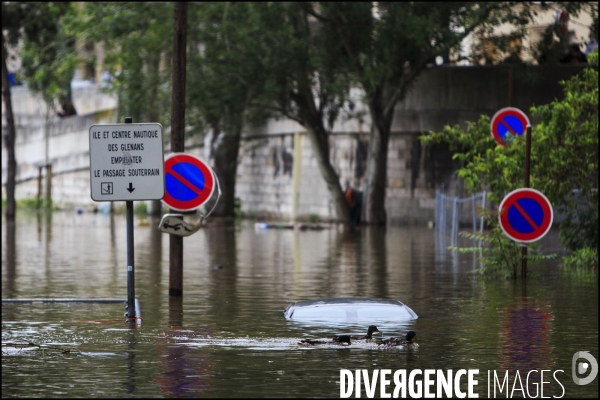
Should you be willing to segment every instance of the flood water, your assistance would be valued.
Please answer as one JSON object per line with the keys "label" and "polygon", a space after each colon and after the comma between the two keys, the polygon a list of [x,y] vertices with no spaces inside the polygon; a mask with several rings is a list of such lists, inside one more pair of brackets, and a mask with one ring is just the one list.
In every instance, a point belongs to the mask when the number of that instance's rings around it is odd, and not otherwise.
{"label": "flood water", "polygon": [[[586,350],[598,360],[598,275],[569,273],[560,268],[558,259],[530,265],[527,284],[502,280],[483,281],[466,273],[479,265],[471,254],[455,254],[436,243],[435,231],[426,227],[390,226],[386,228],[362,227],[352,232],[333,226],[316,232],[279,229],[254,230],[254,220],[228,225],[215,221],[184,240],[184,298],[169,298],[169,238],[156,229],[159,219],[150,219],[147,227],[135,216],[135,288],[143,319],[141,326],[124,322],[124,304],[66,303],[2,303],[2,397],[340,397],[340,369],[392,370],[437,369],[478,369],[476,392],[482,398],[488,396],[488,370],[504,379],[507,369],[509,378],[502,394],[496,387],[498,398],[532,396],[543,386],[543,397],[599,397],[598,378],[588,385],[576,385],[572,378],[573,353]],[[20,213],[15,227],[2,222],[2,298],[126,298],[126,216],[57,212],[51,216]],[[283,311],[290,302],[333,297],[370,297],[400,300],[412,308],[420,318],[403,325],[380,324],[384,336],[398,336],[414,329],[420,347],[415,350],[382,349],[356,345],[321,348],[299,347],[298,340],[349,332],[366,333],[366,326],[310,325],[284,320]],[[563,253],[556,232],[552,231],[539,242],[545,252]],[[547,370],[541,385],[540,370]]]}

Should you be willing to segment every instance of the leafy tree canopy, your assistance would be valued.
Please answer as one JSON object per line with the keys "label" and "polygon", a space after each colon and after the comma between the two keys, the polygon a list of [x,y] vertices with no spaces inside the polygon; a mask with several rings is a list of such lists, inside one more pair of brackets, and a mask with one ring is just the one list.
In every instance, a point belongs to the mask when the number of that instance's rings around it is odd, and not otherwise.
{"label": "leafy tree canopy", "polygon": [[63,102],[68,98],[70,91],[70,84],[76,65],[74,50],[75,41],[73,32],[68,30],[68,23],[73,20],[76,11],[74,5],[68,2],[2,2],[3,28],[7,30],[7,41],[14,45],[22,38],[23,46],[21,53],[22,62],[25,78],[31,90],[42,95],[46,103],[50,105],[56,100]]}
{"label": "leafy tree canopy", "polygon": [[103,43],[106,50],[105,68],[114,76],[114,86],[119,98],[119,118],[131,116],[134,122],[141,121],[159,122],[167,126],[170,120],[170,91],[173,36],[173,4],[166,2],[86,2],[78,27],[82,40],[98,43]]}

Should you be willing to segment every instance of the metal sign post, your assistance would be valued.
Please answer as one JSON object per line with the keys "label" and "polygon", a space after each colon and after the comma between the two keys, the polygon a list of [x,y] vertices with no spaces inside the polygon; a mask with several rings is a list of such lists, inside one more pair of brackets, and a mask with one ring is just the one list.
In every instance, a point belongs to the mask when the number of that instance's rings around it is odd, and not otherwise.
{"label": "metal sign post", "polygon": [[[526,130],[526,145],[525,164],[525,168],[524,187],[529,189],[530,181],[530,157],[531,147],[532,133],[531,135],[532,128],[530,124],[528,124]],[[522,278],[526,278],[527,266],[527,257],[528,251],[526,243],[522,249],[522,263],[521,274]]]}
{"label": "metal sign post", "polygon": [[[494,139],[500,146],[504,147],[518,136],[526,135],[524,183],[524,188],[529,188],[530,168],[530,158],[532,134],[531,133],[532,127],[526,114],[517,108],[511,107],[507,107],[498,111],[491,119],[491,134]],[[522,258],[521,273],[523,278],[526,278],[527,260],[527,242],[522,242]],[[510,79],[512,79],[512,71],[509,71],[510,75]],[[509,88],[509,91],[513,89]]]}
{"label": "metal sign post", "polygon": [[164,196],[165,187],[164,182],[164,157],[162,135],[162,125],[155,123],[132,124],[132,117],[125,117],[125,124],[93,125],[90,129],[90,184],[91,198],[95,201],[126,201],[127,255],[127,310],[126,317],[128,322],[141,322],[141,316],[136,311],[134,261],[133,200],[161,200]]}
{"label": "metal sign post", "polygon": [[[132,322],[135,315],[135,286],[134,263],[134,241],[133,218],[133,200],[126,200],[126,220],[127,242],[127,315],[127,322]],[[132,124],[132,117],[125,117],[125,124]],[[130,188],[132,185],[130,182],[129,184]]]}
{"label": "metal sign post", "polygon": [[540,192],[529,188],[520,188],[506,195],[502,201],[499,208],[499,223],[502,230],[509,238],[522,244],[522,278],[526,279],[527,258],[527,244],[539,240],[550,230],[553,219],[553,213],[552,206],[548,199]]}

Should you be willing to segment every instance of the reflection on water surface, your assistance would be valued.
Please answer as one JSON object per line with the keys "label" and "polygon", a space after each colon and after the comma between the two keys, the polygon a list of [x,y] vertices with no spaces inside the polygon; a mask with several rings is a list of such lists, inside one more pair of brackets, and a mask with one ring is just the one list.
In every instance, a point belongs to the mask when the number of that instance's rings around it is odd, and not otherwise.
{"label": "reflection on water surface", "polygon": [[[531,267],[527,286],[509,281],[480,281],[465,273],[478,265],[473,255],[456,255],[436,245],[434,231],[423,227],[363,227],[353,232],[334,227],[320,231],[267,230],[254,232],[252,220],[233,225],[213,223],[184,240],[184,298],[168,298],[168,238],[156,229],[159,220],[150,220],[150,226],[139,226],[136,216],[135,241],[136,296],[140,302],[143,319],[141,327],[129,327],[123,320],[124,304],[2,304],[2,391],[4,397],[339,397],[340,369],[480,369],[478,394],[487,397],[487,371],[510,372],[511,382],[516,370],[524,374],[533,369],[564,370],[557,375],[568,397],[598,397],[598,381],[586,386],[576,386],[571,378],[571,358],[576,351],[588,351],[598,358],[598,294],[597,277],[562,273],[555,260]],[[59,212],[51,216],[20,215],[16,227],[2,223],[2,298],[126,297],[126,238],[125,217]],[[311,349],[296,344],[303,338],[327,338],[340,333],[364,334],[367,326],[300,323],[284,319],[283,311],[290,302],[335,297],[374,297],[400,300],[413,309],[420,318],[402,325],[390,323],[377,325],[385,337],[402,335],[415,329],[420,347],[416,350],[383,350],[371,345],[330,346]],[[556,232],[552,232],[539,243],[546,252],[561,252]],[[545,385],[544,396],[561,395],[557,383]],[[40,346],[22,347],[30,342]]]}

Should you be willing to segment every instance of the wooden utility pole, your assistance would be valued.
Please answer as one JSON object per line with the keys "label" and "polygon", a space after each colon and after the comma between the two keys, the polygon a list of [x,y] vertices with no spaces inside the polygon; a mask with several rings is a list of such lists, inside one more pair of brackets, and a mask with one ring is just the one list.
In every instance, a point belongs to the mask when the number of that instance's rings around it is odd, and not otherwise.
{"label": "wooden utility pole", "polygon": [[[173,153],[178,152],[184,152],[185,128],[185,96],[186,74],[186,46],[187,24],[187,2],[174,2],[174,37],[173,60],[172,83],[172,92],[171,141],[171,150]],[[169,274],[169,296],[183,296],[183,237],[176,235],[170,235]]]}

